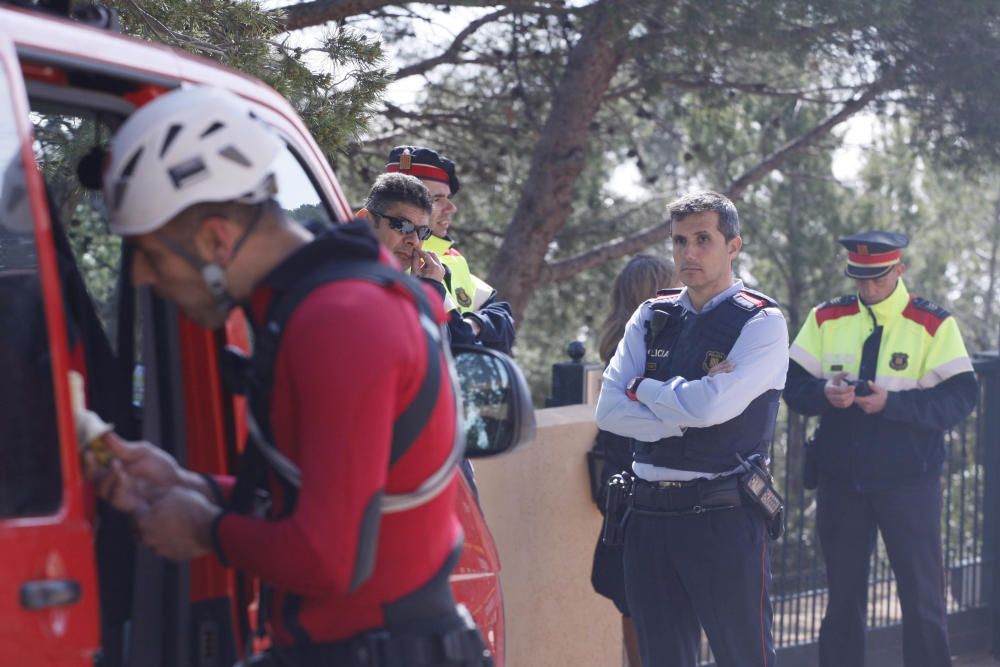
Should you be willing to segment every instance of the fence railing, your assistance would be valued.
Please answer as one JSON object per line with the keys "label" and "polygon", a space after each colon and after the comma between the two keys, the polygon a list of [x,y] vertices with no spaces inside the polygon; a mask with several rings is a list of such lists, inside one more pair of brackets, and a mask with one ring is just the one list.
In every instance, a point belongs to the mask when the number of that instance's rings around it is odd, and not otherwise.
{"label": "fence railing", "polygon": [[[996,353],[977,355],[974,364],[980,383],[980,397],[975,413],[945,435],[947,454],[942,480],[942,526],[946,595],[953,652],[960,653],[990,648],[1000,649],[1000,613],[993,619],[988,610],[1000,597],[1000,560],[997,556],[1000,532],[1000,356]],[[773,636],[782,667],[816,665],[818,635],[827,600],[825,569],[815,529],[815,492],[801,487],[802,436],[814,425],[802,422],[800,417],[783,413],[772,455],[775,476],[785,494],[789,525],[783,538],[772,545],[772,600],[774,611]],[[893,574],[880,537],[871,564],[869,585],[868,642],[869,663],[887,667],[901,663],[900,636],[901,615]],[[703,640],[702,665],[712,665],[711,653]]]}

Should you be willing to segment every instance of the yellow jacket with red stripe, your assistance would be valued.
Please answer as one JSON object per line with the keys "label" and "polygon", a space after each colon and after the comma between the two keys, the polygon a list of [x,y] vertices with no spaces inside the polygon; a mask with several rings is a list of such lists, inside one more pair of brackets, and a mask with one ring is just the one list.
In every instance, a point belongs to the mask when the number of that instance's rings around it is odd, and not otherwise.
{"label": "yellow jacket with red stripe", "polygon": [[[857,488],[879,488],[898,480],[939,472],[944,457],[943,432],[965,418],[974,407],[979,393],[972,366],[955,319],[946,311],[925,300],[911,296],[901,279],[889,298],[869,307],[855,295],[836,298],[814,308],[791,346],[789,375],[785,391],[786,402],[797,412],[822,417],[816,435],[820,474],[850,482]],[[841,372],[847,372],[847,379],[859,379],[859,373],[890,392],[884,410],[869,416],[856,406],[836,410],[822,392],[826,381]],[[878,326],[882,328],[876,358],[867,359],[862,372],[863,347]]]}
{"label": "yellow jacket with red stripe", "polygon": [[482,309],[495,295],[495,290],[488,284],[471,274],[466,258],[455,248],[452,240],[433,235],[423,243],[423,249],[437,254],[444,265],[448,267],[450,272],[449,284],[446,285],[449,296],[461,313],[472,312]]}
{"label": "yellow jacket with red stripe", "polygon": [[482,345],[511,355],[515,337],[514,320],[510,305],[506,302],[496,300],[496,291],[488,284],[471,274],[465,257],[455,248],[453,240],[433,235],[423,243],[423,248],[438,255],[448,270],[444,284],[447,309],[456,309],[463,319],[477,321],[480,333],[476,339]]}

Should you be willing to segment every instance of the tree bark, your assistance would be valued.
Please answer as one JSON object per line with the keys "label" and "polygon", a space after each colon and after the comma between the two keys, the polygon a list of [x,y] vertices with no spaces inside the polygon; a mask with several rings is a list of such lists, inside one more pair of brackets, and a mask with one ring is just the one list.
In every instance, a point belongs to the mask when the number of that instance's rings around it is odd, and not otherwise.
{"label": "tree bark", "polygon": [[554,94],[549,114],[533,153],[530,166],[515,210],[504,240],[495,258],[488,280],[510,304],[518,321],[540,280],[549,246],[556,234],[568,221],[572,205],[573,189],[584,168],[591,123],[624,56],[625,38],[631,26],[627,0],[602,0],[585,23],[580,39],[569,52],[565,70]]}

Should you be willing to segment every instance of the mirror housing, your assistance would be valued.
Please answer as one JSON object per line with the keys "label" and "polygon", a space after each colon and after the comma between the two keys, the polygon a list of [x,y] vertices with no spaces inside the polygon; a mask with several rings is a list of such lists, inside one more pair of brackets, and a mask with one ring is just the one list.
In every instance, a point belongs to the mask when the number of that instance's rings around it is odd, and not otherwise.
{"label": "mirror housing", "polygon": [[530,390],[523,374],[515,362],[503,353],[480,346],[454,345],[452,349],[463,406],[462,420],[466,438],[465,457],[472,458],[492,456],[509,450],[534,439],[536,426]]}

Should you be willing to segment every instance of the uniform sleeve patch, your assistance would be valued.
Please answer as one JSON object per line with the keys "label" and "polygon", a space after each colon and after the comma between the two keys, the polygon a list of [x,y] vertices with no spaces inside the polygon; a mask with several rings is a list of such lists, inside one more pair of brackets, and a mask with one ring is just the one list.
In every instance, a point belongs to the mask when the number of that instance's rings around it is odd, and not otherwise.
{"label": "uniform sleeve patch", "polygon": [[764,308],[771,307],[780,308],[780,304],[775,300],[769,296],[761,292],[746,288],[741,290],[740,294],[755,303],[755,307],[760,308]]}
{"label": "uniform sleeve patch", "polygon": [[816,313],[817,326],[821,326],[824,322],[856,314],[860,311],[856,295],[845,295],[824,302],[817,306]]}
{"label": "uniform sleeve patch", "polygon": [[769,307],[777,307],[778,305],[773,299],[759,292],[744,289],[734,294],[730,299],[732,303],[743,310],[753,312]]}
{"label": "uniform sleeve patch", "polygon": [[924,327],[931,336],[935,335],[940,325],[950,314],[948,311],[922,298],[914,297],[907,306],[902,313],[904,317],[919,324]]}

